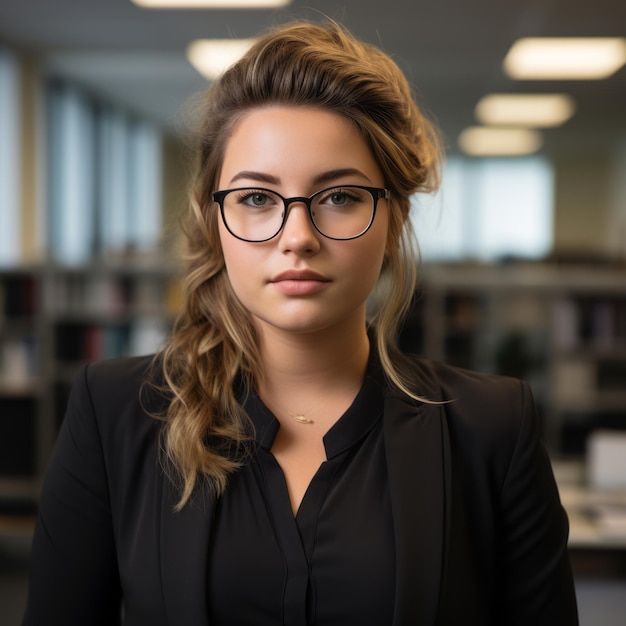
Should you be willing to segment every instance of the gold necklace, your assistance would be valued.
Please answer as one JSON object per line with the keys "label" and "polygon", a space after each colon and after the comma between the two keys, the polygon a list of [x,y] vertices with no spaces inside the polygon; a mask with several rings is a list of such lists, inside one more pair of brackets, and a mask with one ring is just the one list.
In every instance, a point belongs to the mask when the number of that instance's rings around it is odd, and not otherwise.
{"label": "gold necklace", "polygon": [[300,424],[314,424],[314,420],[307,418],[302,414],[294,414],[296,415],[292,415],[292,419]]}
{"label": "gold necklace", "polygon": [[[293,413],[284,409],[274,400],[265,404],[276,414],[289,416],[289,418],[300,424],[307,425],[311,425],[316,422],[312,419],[308,418],[303,412],[299,412]],[[311,410],[316,410],[322,404],[323,400],[318,400],[311,408]]]}

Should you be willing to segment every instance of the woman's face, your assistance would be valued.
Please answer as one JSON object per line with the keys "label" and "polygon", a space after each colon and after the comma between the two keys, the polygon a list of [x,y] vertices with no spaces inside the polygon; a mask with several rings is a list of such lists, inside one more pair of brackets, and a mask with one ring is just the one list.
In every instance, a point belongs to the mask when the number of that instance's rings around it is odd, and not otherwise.
{"label": "woman's face", "polygon": [[[312,224],[306,206],[300,202],[291,203],[286,223],[278,235],[266,242],[252,243],[231,236],[220,217],[220,236],[228,275],[235,293],[252,316],[261,332],[270,328],[283,332],[302,333],[347,329],[358,323],[365,329],[365,303],[379,276],[386,246],[388,223],[388,200],[380,199],[372,227],[359,238],[341,241],[328,239],[319,233]],[[329,110],[290,106],[273,106],[250,111],[236,125],[227,143],[218,188],[222,190],[245,187],[269,189],[286,197],[307,197],[322,189],[342,185],[384,186],[383,175],[366,142],[351,121]]]}

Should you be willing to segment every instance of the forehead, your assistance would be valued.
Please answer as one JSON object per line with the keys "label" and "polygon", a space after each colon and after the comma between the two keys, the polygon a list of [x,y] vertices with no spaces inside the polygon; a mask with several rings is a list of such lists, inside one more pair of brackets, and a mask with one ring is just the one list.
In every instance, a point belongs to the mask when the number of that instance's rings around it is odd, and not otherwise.
{"label": "forehead", "polygon": [[353,122],[344,116],[328,109],[299,106],[274,106],[250,110],[237,121],[226,143],[220,178],[220,188],[244,172],[262,173],[282,184],[290,180],[301,183],[311,179],[325,171],[348,169],[359,169],[372,184],[382,185],[383,179],[381,171],[366,140]]}

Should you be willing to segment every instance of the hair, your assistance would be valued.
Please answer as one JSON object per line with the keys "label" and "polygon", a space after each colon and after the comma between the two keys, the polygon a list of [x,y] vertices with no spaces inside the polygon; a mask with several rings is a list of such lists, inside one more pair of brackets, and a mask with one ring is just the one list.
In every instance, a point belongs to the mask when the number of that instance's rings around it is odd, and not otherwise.
{"label": "hair", "polygon": [[370,146],[390,191],[387,250],[377,287],[379,305],[369,321],[384,372],[391,383],[418,399],[408,379],[405,362],[396,345],[397,327],[411,304],[418,280],[418,252],[409,218],[410,196],[416,192],[433,192],[439,184],[440,151],[437,131],[417,107],[406,78],[393,60],[378,48],[355,39],[345,28],[333,22],[321,25],[300,23],[279,26],[260,38],[242,59],[228,69],[203,95],[200,127],[197,135],[196,170],[185,227],[188,249],[184,305],[166,345],[159,356],[161,387],[167,398],[162,443],[170,475],[178,480],[181,496],[176,508],[183,508],[200,480],[206,480],[217,495],[223,492],[229,475],[240,466],[249,450],[251,437],[250,424],[237,399],[237,390],[254,388],[261,378],[258,338],[250,316],[235,295],[228,280],[218,232],[218,211],[211,197],[217,186],[226,145],[237,122],[250,110],[272,105],[309,106],[330,110],[351,119]]}

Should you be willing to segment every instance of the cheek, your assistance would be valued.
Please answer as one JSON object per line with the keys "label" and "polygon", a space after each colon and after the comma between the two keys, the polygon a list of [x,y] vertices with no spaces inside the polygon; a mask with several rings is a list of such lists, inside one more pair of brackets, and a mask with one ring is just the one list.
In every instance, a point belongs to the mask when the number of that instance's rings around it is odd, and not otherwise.
{"label": "cheek", "polygon": [[220,223],[219,230],[221,246],[226,272],[234,291],[237,293],[241,282],[245,274],[241,269],[247,265],[245,251],[241,250],[240,242],[231,236],[226,230],[224,226]]}
{"label": "cheek", "polygon": [[380,233],[374,238],[367,241],[363,241],[358,253],[354,255],[349,263],[351,267],[351,273],[359,279],[355,282],[355,286],[358,290],[371,291],[375,285],[381,272],[384,259],[386,255],[386,231]]}
{"label": "cheek", "polygon": [[219,241],[226,266],[229,271],[231,267],[236,267],[241,261],[241,257],[246,255],[245,247],[245,243],[232,236],[227,230],[220,217],[218,223]]}
{"label": "cheek", "polygon": [[226,273],[233,291],[242,304],[247,307],[258,297],[256,290],[260,280],[260,272],[254,270],[262,267],[261,250],[254,246],[241,241],[234,237],[220,224],[220,238]]}

